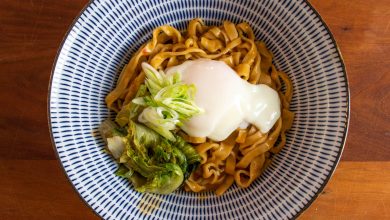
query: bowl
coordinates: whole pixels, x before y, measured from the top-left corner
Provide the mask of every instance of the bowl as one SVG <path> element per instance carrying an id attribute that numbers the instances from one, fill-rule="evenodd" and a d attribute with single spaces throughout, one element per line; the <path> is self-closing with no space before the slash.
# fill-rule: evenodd
<path id="1" fill-rule="evenodd" d="M 49 122 L 54 148 L 69 180 L 81 197 L 98 216 L 107 219 L 293 219 L 300 215 L 316 198 L 329 180 L 337 165 L 345 143 L 349 117 L 349 92 L 347 78 L 340 52 L 330 31 L 319 15 L 307 1 L 300 0 L 294 1 L 207 0 L 191 1 L 182 0 L 116 1 L 102 1 L 90 1 L 74 22 L 67 34 L 58 53 L 51 76 L 49 95 Z M 197 17 L 201 18 L 209 25 L 220 25 L 224 19 L 237 23 L 247 21 L 253 29 L 257 39 L 263 40 L 274 55 L 274 63 L 277 68 L 287 73 L 292 80 L 294 89 L 290 110 L 296 113 L 292 129 L 288 132 L 286 145 L 261 176 L 248 188 L 244 189 L 234 186 L 223 195 L 218 197 L 209 192 L 197 194 L 180 190 L 168 195 L 141 194 L 135 191 L 128 181 L 114 175 L 117 165 L 109 155 L 103 152 L 104 143 L 97 131 L 99 124 L 108 117 L 114 117 L 114 113 L 107 109 L 104 98 L 114 87 L 120 71 L 135 51 L 150 38 L 152 30 L 160 25 L 169 24 L 181 30 L 186 28 L 188 21 Z"/>

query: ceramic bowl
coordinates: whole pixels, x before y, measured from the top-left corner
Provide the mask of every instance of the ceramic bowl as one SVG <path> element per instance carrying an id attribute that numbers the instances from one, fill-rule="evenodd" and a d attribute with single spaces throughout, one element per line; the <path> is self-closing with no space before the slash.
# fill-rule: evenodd
<path id="1" fill-rule="evenodd" d="M 185 0 L 111 1 L 91 1 L 75 21 L 65 37 L 55 62 L 50 83 L 49 100 L 49 121 L 54 148 L 69 180 L 81 197 L 98 216 L 107 219 L 284 219 L 294 219 L 310 205 L 323 189 L 334 171 L 340 158 L 346 138 L 349 116 L 349 92 L 345 69 L 339 50 L 331 33 L 319 15 L 307 1 L 267 0 L 252 1 L 248 0 L 207 0 L 189 1 Z M 120 71 L 135 51 L 150 38 L 152 30 L 161 25 L 170 24 L 184 31 L 190 19 L 200 17 L 209 25 L 220 25 L 224 19 L 237 23 L 245 21 L 251 25 L 257 38 L 263 40 L 274 55 L 274 63 L 278 69 L 288 73 L 293 83 L 294 90 L 290 109 L 296 114 L 292 128 L 288 133 L 286 145 L 261 176 L 249 188 L 243 189 L 233 186 L 223 195 L 218 197 L 208 192 L 197 194 L 181 190 L 169 195 L 140 194 L 134 190 L 128 181 L 114 175 L 117 165 L 109 155 L 103 152 L 104 144 L 96 129 L 102 121 L 108 117 L 114 117 L 114 113 L 107 109 L 104 98 L 114 87 Z"/>

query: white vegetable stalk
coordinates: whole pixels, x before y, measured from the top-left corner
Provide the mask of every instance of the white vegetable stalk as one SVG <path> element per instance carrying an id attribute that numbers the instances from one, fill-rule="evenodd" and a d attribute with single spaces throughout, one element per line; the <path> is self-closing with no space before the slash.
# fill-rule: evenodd
<path id="1" fill-rule="evenodd" d="M 132 100 L 132 103 L 146 107 L 138 117 L 138 121 L 144 124 L 169 140 L 174 140 L 174 136 L 170 131 L 183 124 L 183 121 L 187 120 L 193 116 L 201 113 L 204 111 L 195 104 L 194 99 L 196 89 L 194 85 L 188 85 L 181 83 L 180 74 L 178 73 L 167 76 L 162 70 L 158 71 L 148 64 L 144 62 L 141 65 L 146 77 L 145 83 L 151 96 L 139 97 Z"/>
<path id="2" fill-rule="evenodd" d="M 107 146 L 110 152 L 111 152 L 115 159 L 118 159 L 122 154 L 125 149 L 125 144 L 122 139 L 122 137 L 118 136 L 114 136 L 110 138 L 107 138 Z"/>

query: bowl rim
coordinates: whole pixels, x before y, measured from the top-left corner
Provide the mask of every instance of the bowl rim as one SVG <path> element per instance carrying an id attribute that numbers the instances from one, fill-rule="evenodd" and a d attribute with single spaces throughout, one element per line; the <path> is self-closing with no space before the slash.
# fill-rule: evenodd
<path id="1" fill-rule="evenodd" d="M 345 68 L 344 60 L 339 47 L 334 36 L 329 27 L 319 13 L 308 0 L 302 0 L 302 2 L 307 4 L 312 12 L 313 12 L 325 29 L 327 33 L 330 37 L 335 47 L 337 54 L 340 59 L 343 76 L 345 79 L 345 84 L 347 96 L 346 97 L 347 106 L 346 109 L 346 116 L 345 128 L 343 134 L 342 141 L 340 145 L 341 148 L 337 155 L 334 163 L 331 168 L 331 170 L 327 176 L 323 183 L 315 194 L 302 209 L 295 214 L 291 219 L 297 219 L 300 215 L 306 211 L 319 196 L 323 191 L 327 185 L 329 181 L 334 174 L 337 167 L 340 162 L 341 156 L 345 148 L 347 138 L 349 129 L 350 121 L 350 111 L 351 107 L 350 102 L 350 91 L 349 84 L 346 67 Z M 63 173 L 71 185 L 74 191 L 83 202 L 85 206 L 89 208 L 98 218 L 104 219 L 85 199 L 78 191 L 74 184 L 69 177 L 59 156 L 58 150 L 56 146 L 52 130 L 51 113 L 50 114 L 51 104 L 50 105 L 53 77 L 54 73 L 57 66 L 58 59 L 64 46 L 64 44 L 68 37 L 71 31 L 79 19 L 84 13 L 86 9 L 90 7 L 91 4 L 96 2 L 96 0 L 89 0 L 86 4 L 78 14 L 72 21 L 63 37 L 55 57 L 50 74 L 49 85 L 48 83 L 47 107 L 47 115 L 48 125 L 52 147 L 55 153 L 56 160 L 60 165 L 62 169 Z"/>

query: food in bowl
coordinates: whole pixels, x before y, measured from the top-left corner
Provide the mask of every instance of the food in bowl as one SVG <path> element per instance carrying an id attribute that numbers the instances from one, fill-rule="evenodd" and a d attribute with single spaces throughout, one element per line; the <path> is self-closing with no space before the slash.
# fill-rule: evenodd
<path id="1" fill-rule="evenodd" d="M 108 152 L 115 158 L 119 165 L 116 175 L 129 179 L 137 191 L 162 194 L 168 194 L 183 186 L 185 190 L 196 192 L 212 190 L 218 195 L 222 194 L 234 183 L 243 188 L 249 187 L 270 163 L 273 155 L 278 153 L 286 143 L 286 132 L 292 125 L 294 114 L 288 109 L 292 96 L 292 84 L 287 74 L 276 69 L 272 62 L 273 56 L 262 41 L 257 41 L 251 28 L 247 23 L 235 24 L 225 20 L 221 26 L 206 26 L 201 19 L 194 19 L 189 22 L 186 32 L 182 33 L 173 27 L 166 25 L 154 29 L 152 39 L 140 48 L 122 70 L 116 86 L 106 97 L 107 107 L 116 112 L 115 122 L 108 119 L 100 125 L 100 132 L 106 142 Z"/>

